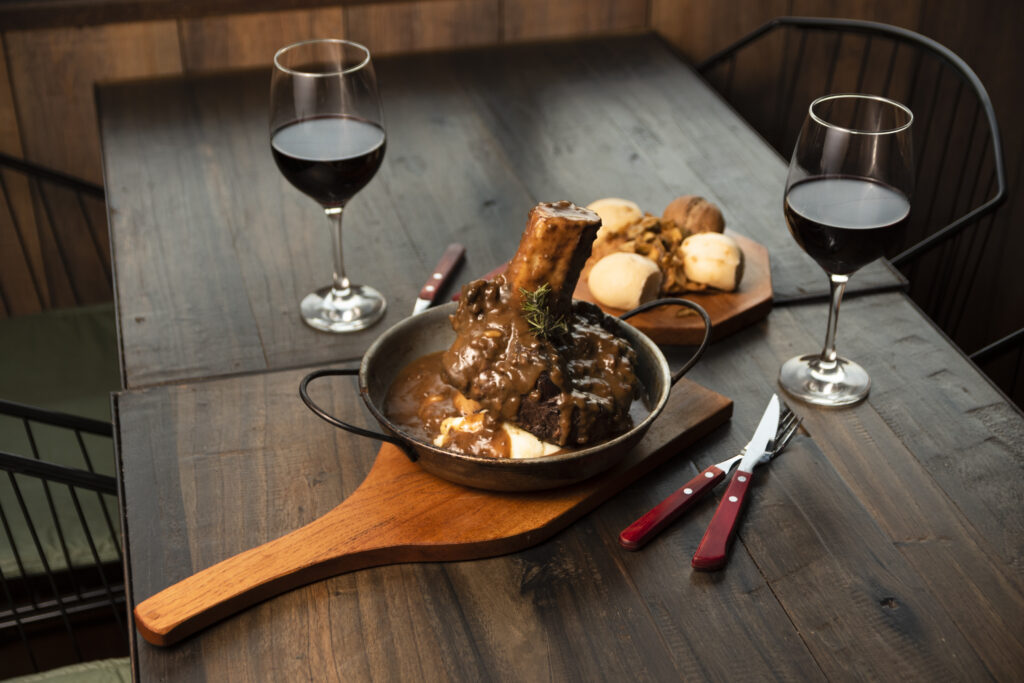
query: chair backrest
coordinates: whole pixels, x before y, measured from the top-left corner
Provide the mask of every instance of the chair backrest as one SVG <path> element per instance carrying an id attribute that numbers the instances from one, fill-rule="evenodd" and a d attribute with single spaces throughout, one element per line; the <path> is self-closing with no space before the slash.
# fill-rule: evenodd
<path id="1" fill-rule="evenodd" d="M 112 424 L 0 400 L 0 643 L 4 644 L 0 658 L 0 678 L 102 657 L 121 656 L 127 652 L 127 622 L 116 483 L 113 475 Z M 93 635 L 88 647 L 80 640 L 80 630 L 86 626 Z M 103 645 L 97 649 L 95 636 L 101 632 Z"/>
<path id="2" fill-rule="evenodd" d="M 1001 142 L 993 108 L 982 82 L 961 58 L 934 40 L 908 30 L 875 22 L 805 17 L 777 18 L 699 64 L 698 71 L 788 160 L 810 102 L 822 94 L 857 91 L 886 96 L 908 105 L 914 113 L 914 141 L 917 173 L 910 220 L 903 242 L 894 246 L 888 256 L 910 278 L 910 296 L 944 329 L 951 332 L 963 316 L 971 286 L 990 236 L 993 213 L 1007 195 Z"/>
<path id="3" fill-rule="evenodd" d="M 102 187 L 0 153 L 0 317 L 37 313 L 44 310 L 110 301 L 112 297 L 110 249 L 106 226 L 106 209 Z"/>

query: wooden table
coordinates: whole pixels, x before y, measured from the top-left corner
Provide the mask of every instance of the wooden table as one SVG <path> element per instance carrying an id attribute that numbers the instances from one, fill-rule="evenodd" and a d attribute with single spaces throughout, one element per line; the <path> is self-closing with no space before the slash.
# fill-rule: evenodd
<path id="1" fill-rule="evenodd" d="M 326 230 L 316 207 L 280 179 L 267 150 L 265 72 L 108 86 L 99 93 L 126 387 L 115 403 L 132 604 L 203 568 L 310 522 L 349 495 L 366 475 L 378 446 L 320 423 L 296 398 L 301 369 L 356 357 L 381 330 L 407 314 L 416 292 L 446 243 L 458 239 L 469 247 L 462 279 L 487 271 L 513 253 L 530 206 L 543 199 L 624 196 L 657 210 L 679 193 L 703 194 L 723 206 L 729 226 L 770 247 L 776 295 L 819 289 L 825 277 L 790 239 L 780 216 L 785 163 L 656 38 L 641 36 L 569 44 L 537 45 L 381 60 L 379 66 L 390 140 L 385 166 L 347 212 L 346 245 L 352 276 L 381 286 L 393 302 L 386 322 L 360 335 L 330 336 L 307 329 L 298 317 L 297 300 L 330 272 Z M 1024 419 L 900 292 L 848 300 L 840 317 L 839 348 L 868 368 L 875 383 L 867 403 L 837 412 L 796 405 L 806 429 L 783 456 L 759 473 L 750 508 L 725 572 L 692 573 L 688 562 L 715 508 L 708 500 L 638 553 L 625 552 L 615 541 L 620 530 L 704 467 L 738 451 L 751 433 L 785 358 L 820 347 L 827 313 L 824 304 L 776 308 L 767 319 L 715 344 L 689 377 L 736 401 L 731 422 L 548 541 L 522 552 L 480 561 L 380 567 L 328 579 L 274 598 L 169 649 L 133 639 L 135 669 L 142 680 L 435 680 L 914 679 L 1018 679 L 1024 669 Z M 340 381 L 329 400 L 337 413 L 359 414 L 360 398 Z M 899 284 L 887 267 L 877 264 L 854 277 L 859 286 Z"/>

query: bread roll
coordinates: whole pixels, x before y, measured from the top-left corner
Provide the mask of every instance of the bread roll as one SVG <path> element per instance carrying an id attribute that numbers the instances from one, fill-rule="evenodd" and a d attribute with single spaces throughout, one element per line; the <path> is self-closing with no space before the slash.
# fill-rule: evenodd
<path id="1" fill-rule="evenodd" d="M 601 217 L 602 225 L 598 233 L 596 241 L 600 242 L 615 234 L 622 232 L 625 228 L 641 219 L 644 214 L 636 203 L 629 200 L 617 198 L 605 198 L 594 201 L 586 207 L 595 212 Z"/>
<path id="2" fill-rule="evenodd" d="M 657 264 L 653 261 L 639 254 L 624 252 L 616 252 L 605 257 L 596 263 L 589 274 L 588 285 L 595 300 L 601 304 L 616 309 L 628 310 L 657 297 L 660 291 L 663 276 Z"/>
<path id="3" fill-rule="evenodd" d="M 693 234 L 684 240 L 681 246 L 685 276 L 689 280 L 725 291 L 733 291 L 739 286 L 743 270 L 743 254 L 737 242 L 727 235 L 712 232 Z"/>

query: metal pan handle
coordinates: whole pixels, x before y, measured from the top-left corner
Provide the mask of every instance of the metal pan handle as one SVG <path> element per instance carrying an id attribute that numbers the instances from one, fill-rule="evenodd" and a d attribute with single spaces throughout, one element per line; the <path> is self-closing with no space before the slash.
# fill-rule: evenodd
<path id="1" fill-rule="evenodd" d="M 322 369 L 311 372 L 302 379 L 299 389 L 300 397 L 308 408 L 319 417 L 330 424 L 355 434 L 389 442 L 400 448 L 411 461 L 415 462 L 418 458 L 417 454 L 404 440 L 391 435 L 366 429 L 347 423 L 328 413 L 311 399 L 307 390 L 308 384 L 312 381 L 321 377 L 330 376 L 356 376 L 359 372 L 358 368 L 350 369 Z"/>
<path id="2" fill-rule="evenodd" d="M 704 353 L 710 341 L 712 325 L 709 315 L 701 306 L 692 301 L 679 298 L 661 298 L 643 304 L 619 316 L 621 321 L 639 313 L 664 305 L 673 304 L 680 305 L 692 309 L 700 315 L 705 327 L 703 339 L 689 360 L 671 376 L 671 382 L 673 386 L 694 366 Z"/>

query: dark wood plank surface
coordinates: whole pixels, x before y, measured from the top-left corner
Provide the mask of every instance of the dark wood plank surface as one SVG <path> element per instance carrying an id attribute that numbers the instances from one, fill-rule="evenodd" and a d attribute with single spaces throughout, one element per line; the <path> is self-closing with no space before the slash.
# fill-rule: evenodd
<path id="1" fill-rule="evenodd" d="M 529 208 L 538 201 L 566 198 L 584 204 L 602 196 L 626 196 L 645 206 L 663 206 L 678 194 L 701 194 L 721 204 L 730 227 L 770 248 L 775 294 L 788 297 L 825 289 L 825 275 L 790 239 L 780 212 L 785 163 L 654 36 L 636 36 L 565 44 L 532 45 L 380 59 L 378 65 L 389 135 L 389 150 L 380 173 L 351 204 L 345 219 L 346 258 L 352 279 L 378 285 L 392 301 L 387 317 L 378 327 L 350 335 L 329 335 L 304 327 L 296 304 L 308 291 L 325 283 L 330 272 L 327 230 L 318 208 L 281 178 L 269 154 L 266 103 L 269 73 L 260 71 L 107 86 L 98 91 L 125 379 L 128 388 L 201 377 L 286 368 L 358 357 L 382 328 L 407 315 L 415 295 L 448 241 L 463 241 L 468 249 L 463 278 L 487 272 L 513 254 Z M 899 284 L 896 275 L 877 263 L 857 275 L 850 288 Z"/>
<path id="2" fill-rule="evenodd" d="M 707 500 L 636 554 L 619 548 L 618 532 L 702 468 L 738 451 L 755 425 L 783 359 L 818 346 L 826 309 L 818 305 L 774 310 L 766 320 L 713 346 L 691 377 L 736 401 L 733 421 L 550 540 L 526 551 L 482 561 L 381 567 L 340 576 L 278 596 L 171 648 L 156 648 L 136 638 L 137 663 L 146 680 L 441 678 L 474 680 L 734 678 L 1012 680 L 1024 665 L 1024 577 L 1021 572 L 1024 537 L 1019 501 L 1024 494 L 1024 420 L 899 294 L 853 300 L 844 307 L 839 348 L 864 363 L 876 383 L 867 404 L 837 412 L 796 405 L 808 432 L 768 467 L 757 470 L 753 498 L 727 570 L 716 574 L 693 573 L 688 562 L 715 507 Z M 198 570 L 320 517 L 357 487 L 373 461 L 378 444 L 330 428 L 306 410 L 295 394 L 301 371 L 285 371 L 126 392 L 117 399 L 133 598 L 137 602 Z M 351 417 L 363 412 L 355 388 L 340 380 L 329 391 L 329 409 Z"/>
<path id="3" fill-rule="evenodd" d="M 690 571 L 689 561 L 715 508 L 705 500 L 638 553 L 621 550 L 617 533 L 703 468 L 739 451 L 756 423 L 785 359 L 821 348 L 826 306 L 776 307 L 766 318 L 714 344 L 689 377 L 736 402 L 733 420 L 560 533 L 527 550 L 485 560 L 376 567 L 328 579 L 279 595 L 168 649 L 133 638 L 136 672 L 142 680 L 944 680 L 1017 680 L 1024 669 L 1024 419 L 902 294 L 888 292 L 845 301 L 839 326 L 839 350 L 865 365 L 874 382 L 868 402 L 838 412 L 796 405 L 805 427 L 786 453 L 756 473 L 750 506 L 726 571 L 709 575 Z M 306 410 L 296 394 L 303 367 L 354 358 L 378 331 L 340 338 L 312 332 L 299 321 L 294 302 L 330 268 L 319 210 L 280 179 L 266 150 L 264 72 L 111 87 L 100 94 L 126 391 L 114 401 L 132 605 L 186 576 L 319 518 L 353 492 L 367 474 L 379 445 L 329 427 Z M 566 197 L 583 204 L 601 196 L 626 196 L 645 206 L 662 206 L 679 193 L 703 194 L 721 205 L 731 228 L 769 247 L 775 295 L 794 296 L 819 288 L 824 275 L 791 241 L 779 211 L 785 164 L 655 39 L 636 37 L 382 60 L 380 70 L 391 141 L 383 170 L 349 209 L 347 247 L 354 274 L 384 286 L 402 317 L 448 240 L 469 247 L 461 281 L 507 260 L 519 238 L 527 209 L 537 200 Z M 333 383 L 327 409 L 369 423 L 355 385 Z M 897 283 L 884 265 L 856 274 L 860 287 Z"/>

